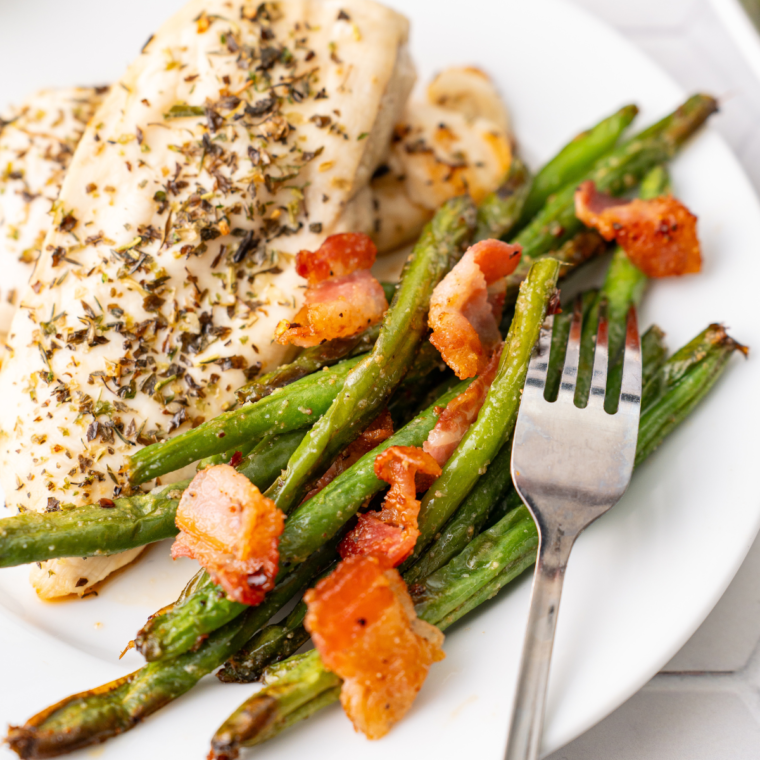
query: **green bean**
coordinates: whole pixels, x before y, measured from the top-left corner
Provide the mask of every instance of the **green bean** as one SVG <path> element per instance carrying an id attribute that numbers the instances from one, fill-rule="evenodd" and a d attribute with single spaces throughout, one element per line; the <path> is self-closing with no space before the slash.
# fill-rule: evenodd
<path id="1" fill-rule="evenodd" d="M 340 693 L 341 680 L 323 667 L 316 650 L 307 653 L 292 657 L 286 668 L 272 667 L 268 674 L 268 682 L 260 697 L 248 701 L 235 711 L 216 732 L 212 740 L 211 758 L 236 758 L 240 744 L 250 745 L 260 743 L 337 699 Z"/>
<path id="2" fill-rule="evenodd" d="M 248 404 L 222 414 L 217 417 L 173 438 L 145 447 L 129 458 L 130 480 L 135 485 L 173 471 L 206 457 L 221 453 L 269 435 L 288 432 L 308 426 L 328 410 L 351 372 L 365 357 L 357 357 L 339 363 L 332 367 L 301 379 L 283 388 L 278 389 L 256 403 Z"/>
<path id="3" fill-rule="evenodd" d="M 531 514 L 525 506 L 521 506 L 508 514 L 495 525 L 470 542 L 463 551 L 438 570 L 425 578 L 423 582 L 410 588 L 418 617 L 437 625 L 453 610 L 462 605 L 486 583 L 496 577 L 507 567 L 515 563 L 522 564 L 524 555 L 528 553 L 533 561 L 538 545 L 538 535 Z"/>
<path id="4" fill-rule="evenodd" d="M 0 520 L 0 568 L 64 557 L 88 557 L 116 553 L 175 536 L 178 532 L 174 522 L 179 499 L 190 481 L 183 481 L 145 493 L 138 492 L 130 496 L 79 507 L 62 505 L 59 511 L 47 513 L 27 512 Z M 238 470 L 262 490 L 268 487 L 280 473 L 305 433 L 301 430 L 265 439 L 238 465 Z"/>
<path id="5" fill-rule="evenodd" d="M 652 401 L 656 400 L 661 393 L 660 380 L 662 376 L 662 370 L 667 358 L 667 348 L 664 341 L 665 334 L 657 325 L 653 325 L 641 336 L 642 364 L 642 411 L 646 410 Z"/>
<path id="6" fill-rule="evenodd" d="M 462 254 L 473 234 L 476 210 L 469 197 L 463 196 L 446 202 L 424 230 L 403 270 L 399 286 L 382 325 L 378 339 L 369 355 L 361 361 L 351 373 L 329 409 L 313 426 L 289 462 L 287 470 L 266 493 L 287 514 L 297 505 L 307 483 L 327 467 L 330 461 L 364 429 L 380 411 L 408 371 L 426 331 L 430 298 L 436 286 Z"/>
<path id="7" fill-rule="evenodd" d="M 441 474 L 422 499 L 419 516 L 420 535 L 411 560 L 407 560 L 406 568 L 426 549 L 472 488 L 509 437 L 516 421 L 520 395 L 527 371 L 528 363 L 555 288 L 560 264 L 552 259 L 542 259 L 533 266 L 521 287 L 514 318 L 505 342 L 497 373 L 476 421 L 471 426 L 444 467 Z"/>
<path id="8" fill-rule="evenodd" d="M 84 506 L 62 505 L 58 511 L 49 513 L 29 511 L 0 520 L 0 567 L 9 567 L 61 557 L 84 557 L 99 556 L 137 547 L 176 535 L 174 517 L 181 494 L 190 481 L 185 481 L 157 489 L 147 494 L 139 493 L 131 496 Z"/>
<path id="9" fill-rule="evenodd" d="M 722 325 L 712 324 L 676 353 L 663 366 L 663 383 L 660 397 L 642 412 L 635 464 L 639 464 L 657 448 L 661 442 L 693 409 L 710 389 L 722 373 L 731 355 L 736 351 L 747 354 L 747 348 L 733 340 Z"/>
<path id="10" fill-rule="evenodd" d="M 216 674 L 222 682 L 253 682 L 260 678 L 265 668 L 292 655 L 310 638 L 303 625 L 307 607 L 301 600 L 282 623 L 268 625 L 252 637 L 238 652 L 234 654 Z"/>
<path id="11" fill-rule="evenodd" d="M 502 447 L 484 475 L 480 477 L 457 511 L 436 537 L 432 544 L 404 574 L 404 580 L 409 584 L 415 583 L 428 576 L 447 563 L 462 550 L 465 545 L 479 534 L 496 502 L 512 485 L 510 469 L 511 451 L 511 437 Z"/>
<path id="12" fill-rule="evenodd" d="M 590 129 L 582 132 L 569 143 L 550 161 L 539 171 L 534 180 L 518 224 L 517 230 L 528 223 L 540 210 L 554 193 L 580 180 L 594 165 L 597 161 L 611 152 L 624 131 L 630 124 L 638 113 L 638 108 L 634 105 L 627 105 Z"/>
<path id="13" fill-rule="evenodd" d="M 694 133 L 717 108 L 717 102 L 710 96 L 696 94 L 674 112 L 656 124 L 626 142 L 598 161 L 591 170 L 577 179 L 594 181 L 598 190 L 614 195 L 620 195 L 638 183 L 651 169 L 670 160 L 688 137 Z M 575 186 L 569 185 L 556 193 L 529 224 L 511 241 L 522 246 L 523 254 L 520 263 L 508 280 L 510 292 L 514 293 L 516 286 L 525 276 L 532 263 L 537 259 L 554 251 L 578 232 L 583 226 L 575 215 L 574 202 Z"/>

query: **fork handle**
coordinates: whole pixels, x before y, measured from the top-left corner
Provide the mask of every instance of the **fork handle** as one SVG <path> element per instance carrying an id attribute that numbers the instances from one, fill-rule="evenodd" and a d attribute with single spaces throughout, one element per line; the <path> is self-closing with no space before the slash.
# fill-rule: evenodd
<path id="1" fill-rule="evenodd" d="M 563 536 L 544 536 L 542 531 L 541 542 L 535 567 L 528 622 L 512 716 L 505 760 L 536 760 L 539 754 L 544 717 L 545 703 L 552 652 L 560 601 L 567 563 L 575 537 Z"/>

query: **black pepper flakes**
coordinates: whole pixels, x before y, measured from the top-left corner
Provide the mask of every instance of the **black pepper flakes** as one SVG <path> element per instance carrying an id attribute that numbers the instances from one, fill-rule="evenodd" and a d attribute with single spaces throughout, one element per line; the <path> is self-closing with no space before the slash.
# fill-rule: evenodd
<path id="1" fill-rule="evenodd" d="M 266 98 L 258 100 L 256 103 L 246 105 L 244 110 L 247 115 L 255 118 L 259 118 L 271 112 L 274 108 L 276 104 L 276 99 L 271 95 Z"/>
<path id="2" fill-rule="evenodd" d="M 212 108 L 208 106 L 204 108 L 208 127 L 210 132 L 213 133 L 217 132 L 224 124 L 224 118 L 216 111 Z"/>
<path id="3" fill-rule="evenodd" d="M 232 258 L 233 264 L 240 264 L 252 250 L 256 248 L 260 242 L 258 238 L 255 238 L 252 229 L 246 232 Z"/>
<path id="4" fill-rule="evenodd" d="M 181 407 L 171 418 L 168 429 L 169 434 L 170 433 L 179 428 L 186 419 L 186 407 Z"/>
<path id="5" fill-rule="evenodd" d="M 152 293 L 147 296 L 143 299 L 143 307 L 146 312 L 157 312 L 160 308 L 165 302 L 165 300 L 156 294 Z"/>
<path id="6" fill-rule="evenodd" d="M 257 67 L 258 70 L 266 71 L 272 68 L 281 58 L 282 52 L 276 48 L 270 47 L 265 47 L 260 50 L 260 63 Z"/>

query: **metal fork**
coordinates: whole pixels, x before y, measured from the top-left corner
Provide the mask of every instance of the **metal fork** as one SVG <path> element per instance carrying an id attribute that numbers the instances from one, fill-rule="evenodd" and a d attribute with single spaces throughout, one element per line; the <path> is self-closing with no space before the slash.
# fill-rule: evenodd
<path id="1" fill-rule="evenodd" d="M 539 532 L 539 546 L 533 582 L 529 616 L 505 760 L 536 760 L 540 748 L 547 686 L 561 593 L 570 552 L 578 535 L 619 500 L 629 484 L 634 462 L 639 424 L 641 388 L 641 354 L 635 309 L 628 312 L 621 391 L 618 410 L 613 416 L 604 410 L 608 360 L 608 322 L 604 303 L 600 309 L 591 387 L 587 406 L 581 409 L 574 404 L 581 340 L 581 309 L 578 301 L 573 316 L 557 402 L 549 402 L 544 398 L 554 317 L 546 319 L 530 363 L 514 434 L 511 468 L 515 488 L 534 517 Z"/>

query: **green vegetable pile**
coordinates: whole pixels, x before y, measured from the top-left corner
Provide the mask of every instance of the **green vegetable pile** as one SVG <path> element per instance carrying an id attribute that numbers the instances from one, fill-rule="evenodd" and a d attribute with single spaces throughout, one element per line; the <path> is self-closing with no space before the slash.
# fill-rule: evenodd
<path id="1" fill-rule="evenodd" d="M 194 429 L 136 452 L 127 463 L 134 494 L 118 498 L 109 510 L 96 504 L 45 514 L 28 512 L 0 521 L 0 568 L 64 557 L 120 552 L 176 535 L 174 516 L 186 482 L 144 492 L 139 486 L 195 462 L 201 466 L 230 460 L 288 516 L 280 543 L 280 571 L 274 588 L 259 607 L 249 607 L 229 600 L 204 571 L 195 576 L 174 604 L 151 617 L 134 640 L 148 664 L 127 677 L 66 699 L 10 730 L 6 741 L 23 758 L 51 757 L 103 741 L 127 730 L 182 695 L 213 670 L 224 682 L 264 680 L 265 685 L 224 721 L 212 739 L 212 757 L 231 758 L 241 749 L 267 740 L 340 698 L 341 680 L 324 667 L 317 652 L 294 654 L 309 638 L 303 624 L 306 608 L 299 596 L 335 565 L 337 545 L 359 510 L 387 486 L 374 473 L 374 459 L 385 447 L 422 445 L 445 406 L 471 382 L 456 382 L 426 339 L 428 309 L 434 289 L 473 241 L 494 237 L 521 244 L 524 256 L 508 284 L 504 321 L 505 345 L 497 373 L 479 415 L 422 500 L 417 548 L 401 569 L 420 618 L 444 629 L 487 600 L 534 563 L 538 541 L 535 524 L 513 488 L 509 472 L 511 438 L 530 356 L 560 280 L 608 247 L 595 232 L 584 228 L 574 212 L 574 189 L 579 182 L 591 178 L 599 189 L 616 196 L 636 189 L 644 199 L 669 191 L 666 164 L 717 107 L 713 98 L 697 94 L 660 122 L 621 142 L 638 109 L 629 105 L 574 139 L 535 176 L 516 157 L 502 187 L 477 206 L 466 195 L 446 202 L 421 234 L 398 283 L 386 287 L 392 301 L 383 323 L 357 336 L 306 349 L 295 361 L 240 388 L 239 406 Z M 706 395 L 739 345 L 713 324 L 669 358 L 658 326 L 643 335 L 644 386 L 636 465 L 649 456 Z M 603 302 L 609 315 L 610 373 L 607 398 L 618 398 L 626 313 L 642 299 L 647 279 L 619 249 L 613 252 L 603 286 L 583 294 L 584 322 L 577 401 L 583 404 L 588 393 L 598 314 Z M 303 495 L 339 453 L 387 406 L 398 430 L 306 502 Z M 556 395 L 570 319 L 569 311 L 556 314 L 546 393 Z M 297 603 L 288 616 L 273 625 L 270 620 L 295 599 Z"/>

